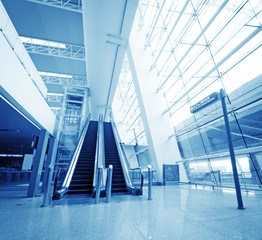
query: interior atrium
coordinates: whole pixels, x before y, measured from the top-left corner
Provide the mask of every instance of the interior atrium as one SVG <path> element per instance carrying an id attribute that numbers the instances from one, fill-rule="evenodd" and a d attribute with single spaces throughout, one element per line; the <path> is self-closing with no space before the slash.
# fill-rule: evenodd
<path id="1" fill-rule="evenodd" d="M 0 223 L 1 239 L 210 239 L 261 239 L 262 187 L 262 0 L 43 0 L 0 0 L 0 209 L 3 214 Z"/>

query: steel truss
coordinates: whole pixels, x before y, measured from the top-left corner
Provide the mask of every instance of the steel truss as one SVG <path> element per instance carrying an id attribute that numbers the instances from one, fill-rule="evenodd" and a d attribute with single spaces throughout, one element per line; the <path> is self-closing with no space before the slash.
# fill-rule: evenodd
<path id="1" fill-rule="evenodd" d="M 62 103 L 62 102 L 64 98 L 64 96 L 56 95 L 47 95 L 46 97 L 46 101 L 49 102 L 57 102 Z"/>
<path id="2" fill-rule="evenodd" d="M 41 75 L 42 79 L 45 83 L 57 84 L 65 86 L 75 87 L 82 88 L 86 88 L 88 87 L 87 83 L 87 79 L 86 76 L 72 76 L 72 78 L 61 77 L 49 76 L 45 76 Z"/>
<path id="3" fill-rule="evenodd" d="M 44 5 L 55 7 L 63 9 L 80 13 L 82 13 L 82 4 L 81 0 L 74 0 L 76 1 L 68 0 L 25 0 L 27 1 L 35 3 L 38 3 Z"/>
<path id="4" fill-rule="evenodd" d="M 33 39 L 29 39 L 28 41 L 23 43 L 26 49 L 29 53 L 33 53 L 51 56 L 61 57 L 64 58 L 76 60 L 85 61 L 85 47 L 83 46 L 68 44 L 62 44 L 65 45 L 65 49 L 61 47 L 61 43 L 57 43 L 57 45 L 54 45 L 47 41 L 41 45 L 33 43 Z"/>

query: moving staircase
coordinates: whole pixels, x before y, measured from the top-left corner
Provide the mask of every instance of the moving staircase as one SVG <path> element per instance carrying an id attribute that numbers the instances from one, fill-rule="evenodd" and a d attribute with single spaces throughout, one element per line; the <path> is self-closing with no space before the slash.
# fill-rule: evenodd
<path id="1" fill-rule="evenodd" d="M 111 122 L 103 122 L 100 118 L 99 122 L 95 121 L 89 121 L 83 131 L 76 149 L 68 171 L 61 189 L 55 193 L 55 199 L 59 199 L 67 193 L 70 194 L 88 194 L 96 192 L 97 182 L 94 183 L 93 181 L 100 178 L 98 173 L 98 169 L 105 171 L 111 164 L 113 166 L 112 187 L 112 192 L 122 193 L 123 192 L 129 192 L 133 194 L 141 195 L 143 190 L 134 188 L 130 180 L 126 166 L 122 155 L 120 155 L 122 162 L 120 161 L 119 152 L 122 153 L 118 146 L 117 146 Z M 103 175 L 103 180 L 100 182 L 104 184 L 101 190 L 105 189 L 106 183 L 106 179 Z M 122 164 L 124 165 L 125 173 L 123 173 Z"/>
<path id="2" fill-rule="evenodd" d="M 112 190 L 112 192 L 127 192 L 127 189 L 123 173 L 122 167 L 120 161 L 118 152 L 111 124 L 110 122 L 104 122 L 104 130 L 105 150 L 105 164 L 108 169 L 109 165 L 113 165 Z"/>
<path id="3" fill-rule="evenodd" d="M 68 194 L 76 194 L 91 193 L 93 188 L 93 182 L 94 168 L 96 148 L 96 141 L 98 122 L 94 121 L 90 121 L 88 129 L 85 138 L 75 169 L 69 188 Z"/>

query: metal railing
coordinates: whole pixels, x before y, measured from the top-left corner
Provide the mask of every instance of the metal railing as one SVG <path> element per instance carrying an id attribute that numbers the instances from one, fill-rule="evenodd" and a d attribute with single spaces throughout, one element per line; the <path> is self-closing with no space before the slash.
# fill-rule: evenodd
<path id="1" fill-rule="evenodd" d="M 66 193 L 68 189 L 74 172 L 77 161 L 79 157 L 86 134 L 90 121 L 91 116 L 89 114 L 81 134 L 77 145 L 72 156 L 72 159 L 69 166 L 67 173 L 63 182 L 62 187 L 57 193 L 58 195 L 62 195 Z"/>
<path id="2" fill-rule="evenodd" d="M 106 201 L 108 204 L 111 200 L 112 181 L 113 171 L 113 166 L 111 165 L 107 168 L 106 169 L 102 168 L 98 168 L 97 179 L 96 189 L 95 196 L 95 203 L 99 203 L 100 196 L 103 192 L 104 193 L 103 196 L 106 195 Z M 107 174 L 108 175 L 104 178 L 106 182 L 105 186 L 105 190 L 103 191 L 102 189 L 103 185 L 103 181 L 104 173 L 103 175 L 104 170 L 106 170 Z"/>
<path id="3" fill-rule="evenodd" d="M 105 171 L 105 159 L 104 140 L 104 136 L 103 119 L 103 115 L 100 115 L 99 118 L 97 131 L 96 150 L 95 161 L 94 168 L 93 187 L 93 191 L 95 192 L 97 188 L 98 182 L 99 168 L 103 169 L 102 175 L 101 176 L 102 180 L 101 184 L 102 190 L 104 190 L 105 184 L 105 177 L 104 179 Z"/>
<path id="4" fill-rule="evenodd" d="M 113 119 L 112 114 L 111 116 L 111 123 L 114 136 L 118 152 L 120 160 L 121 165 L 122 167 L 123 173 L 128 190 L 129 191 L 133 194 L 138 195 L 142 195 L 142 192 L 144 180 L 143 171 L 142 171 L 144 167 L 134 168 L 130 168 L 125 151 L 123 144 L 121 142 L 120 137 Z M 134 170 L 139 170 L 141 175 L 141 179 L 140 188 L 135 188 L 135 187 L 132 182 L 129 173 L 132 171 L 136 171 Z"/>

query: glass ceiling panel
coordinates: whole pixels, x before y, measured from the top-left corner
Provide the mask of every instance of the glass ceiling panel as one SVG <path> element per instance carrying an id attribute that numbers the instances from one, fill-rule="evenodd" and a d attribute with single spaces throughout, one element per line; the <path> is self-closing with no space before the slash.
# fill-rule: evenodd
<path id="1" fill-rule="evenodd" d="M 262 1 L 256 0 L 215 0 L 203 1 L 183 0 L 179 1 L 169 0 L 142 0 L 139 5 L 140 19 L 140 27 L 145 31 L 146 37 L 144 45 L 152 52 L 152 70 L 157 72 L 159 83 L 158 91 L 161 91 L 165 98 L 167 106 L 166 110 L 170 115 L 173 120 L 174 124 L 178 124 L 192 115 L 189 110 L 190 106 L 213 91 L 218 91 L 222 88 L 229 93 L 262 73 L 262 61 L 258 60 L 261 55 L 262 31 L 261 33 L 262 13 Z"/>

